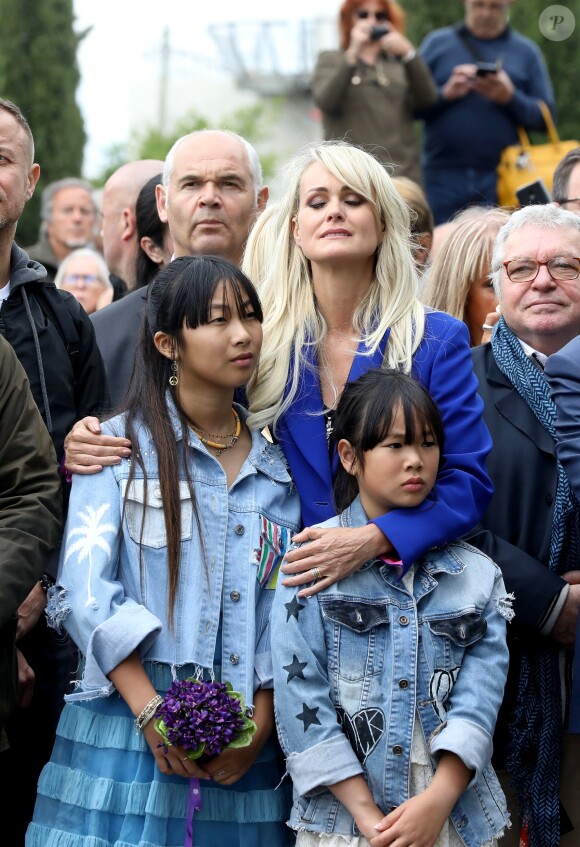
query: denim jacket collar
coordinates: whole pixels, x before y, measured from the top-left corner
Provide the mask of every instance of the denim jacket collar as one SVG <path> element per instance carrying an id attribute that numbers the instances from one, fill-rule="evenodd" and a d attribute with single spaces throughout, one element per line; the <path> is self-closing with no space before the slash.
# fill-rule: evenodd
<path id="1" fill-rule="evenodd" d="M 418 563 L 428 575 L 432 576 L 437 573 L 459 574 L 465 569 L 465 563 L 455 553 L 450 544 L 443 547 L 434 548 L 422 556 Z M 346 527 L 360 527 L 368 523 L 368 519 L 358 494 L 355 499 L 340 516 L 340 525 Z M 370 560 L 362 566 L 361 570 L 371 567 L 376 560 Z M 455 543 L 462 546 L 460 541 Z M 401 576 L 396 576 L 398 581 Z"/>
<path id="2" fill-rule="evenodd" d="M 274 481 L 287 484 L 291 482 L 288 467 L 281 451 L 265 440 L 257 430 L 250 430 L 252 445 L 247 461 L 257 471 L 261 472 Z M 169 391 L 166 396 L 170 419 L 175 435 L 176 442 L 182 441 L 183 436 L 182 425 L 173 399 Z M 201 451 L 208 452 L 194 429 L 188 428 L 188 446 Z M 234 406 L 242 421 L 246 420 L 249 414 L 248 410 L 234 402 Z"/>

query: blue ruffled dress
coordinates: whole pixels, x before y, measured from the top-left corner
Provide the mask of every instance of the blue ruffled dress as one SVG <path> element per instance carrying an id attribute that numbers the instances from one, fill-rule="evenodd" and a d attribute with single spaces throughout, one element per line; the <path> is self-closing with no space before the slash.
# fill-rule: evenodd
<path id="1" fill-rule="evenodd" d="M 189 781 L 177 776 L 166 776 L 160 772 L 142 735 L 136 733 L 134 717 L 121 697 L 117 693 L 105 698 L 68 702 L 63 710 L 51 759 L 41 773 L 34 816 L 26 835 L 25 847 L 181 847 L 185 844 Z M 277 788 L 284 772 L 284 761 L 276 739 L 272 738 L 266 744 L 249 772 L 233 786 L 222 786 L 214 782 L 201 781 L 202 809 L 194 814 L 193 847 L 289 847 L 295 843 L 295 834 L 285 825 L 292 802 L 290 780 Z M 170 668 L 164 665 L 145 663 L 146 670 L 157 691 L 163 695 L 172 683 Z M 179 668 L 179 679 L 194 675 L 194 666 Z M 215 654 L 221 656 L 221 624 Z M 219 681 L 221 668 L 214 664 L 214 673 Z"/>

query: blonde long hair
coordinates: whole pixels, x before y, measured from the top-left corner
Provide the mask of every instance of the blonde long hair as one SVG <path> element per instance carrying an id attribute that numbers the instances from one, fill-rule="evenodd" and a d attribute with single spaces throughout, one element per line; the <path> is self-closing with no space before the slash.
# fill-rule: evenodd
<path id="1" fill-rule="evenodd" d="M 422 299 L 425 304 L 437 310 L 445 312 L 460 320 L 465 321 L 467 303 L 472 283 L 489 271 L 494 246 L 499 229 L 510 219 L 510 213 L 501 208 L 491 207 L 473 207 L 458 215 L 453 222 L 453 228 L 440 247 L 426 273 Z"/>
<path id="2" fill-rule="evenodd" d="M 344 142 L 333 141 L 309 145 L 290 162 L 285 173 L 285 191 L 282 198 L 252 230 L 246 248 L 243 270 L 258 288 L 264 312 L 264 340 L 259 367 L 248 387 L 251 426 L 274 426 L 293 402 L 298 392 L 300 372 L 305 363 L 304 347 L 320 345 L 327 332 L 326 324 L 316 306 L 309 262 L 293 239 L 292 222 L 298 211 L 300 182 L 305 171 L 312 163 L 320 163 L 335 177 L 370 203 L 384 236 L 377 249 L 373 281 L 368 292 L 353 314 L 353 328 L 360 338 L 364 337 L 370 355 L 375 353 L 389 326 L 391 330 L 386 352 L 386 366 L 410 372 L 413 354 L 421 342 L 424 331 L 424 309 L 418 299 L 418 283 L 411 250 L 408 209 L 383 166 L 371 154 Z"/>

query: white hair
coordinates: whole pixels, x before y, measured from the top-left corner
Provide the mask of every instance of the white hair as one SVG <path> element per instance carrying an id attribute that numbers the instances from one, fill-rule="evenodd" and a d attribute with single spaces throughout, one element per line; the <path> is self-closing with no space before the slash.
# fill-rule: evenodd
<path id="1" fill-rule="evenodd" d="M 529 226 L 539 229 L 571 229 L 580 233 L 580 216 L 574 213 L 552 204 L 526 206 L 518 210 L 511 215 L 509 221 L 500 228 L 496 239 L 491 261 L 491 271 L 490 275 L 498 301 L 501 299 L 501 275 L 504 259 L 504 250 L 507 239 L 515 232 L 525 226 Z"/>
<path id="2" fill-rule="evenodd" d="M 62 284 L 67 272 L 68 267 L 75 258 L 89 258 L 93 260 L 98 270 L 98 276 L 104 288 L 112 288 L 112 284 L 109 277 L 109 272 L 106 264 L 101 254 L 92 248 L 85 247 L 71 251 L 63 260 L 58 267 L 54 281 L 56 288 L 62 288 Z"/>

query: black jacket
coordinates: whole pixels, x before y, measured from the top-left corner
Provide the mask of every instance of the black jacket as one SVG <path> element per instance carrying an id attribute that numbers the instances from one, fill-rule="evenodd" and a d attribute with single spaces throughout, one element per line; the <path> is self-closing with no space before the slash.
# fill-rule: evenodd
<path id="1" fill-rule="evenodd" d="M 487 460 L 487 469 L 494 485 L 494 494 L 480 526 L 468 537 L 470 542 L 489 555 L 501 567 L 507 590 L 514 593 L 515 624 L 535 629 L 539 628 L 565 584 L 563 579 L 548 569 L 553 507 L 557 481 L 557 471 L 554 441 L 496 364 L 490 344 L 473 348 L 472 355 L 474 370 L 479 382 L 479 393 L 484 403 L 484 419 L 493 440 L 493 448 Z"/>
<path id="2" fill-rule="evenodd" d="M 0 332 L 13 347 L 28 376 L 33 396 L 52 437 L 58 461 L 62 459 L 64 438 L 75 422 L 84 416 L 99 414 L 107 400 L 105 371 L 90 319 L 75 298 L 67 292 L 55 289 L 53 283 L 47 283 L 44 267 L 30 258 L 14 243 L 11 254 L 10 294 L 0 308 Z"/>
<path id="3" fill-rule="evenodd" d="M 145 309 L 149 286 L 145 286 L 131 292 L 124 296 L 121 300 L 93 313 L 91 319 L 96 335 L 97 341 L 105 366 L 112 409 L 116 408 L 124 398 L 130 383 L 141 325 Z"/>
<path id="4" fill-rule="evenodd" d="M 501 568 L 507 590 L 514 594 L 514 618 L 507 630 L 510 660 L 507 684 L 494 735 L 494 763 L 497 768 L 506 767 L 505 756 L 509 743 L 509 725 L 512 719 L 516 701 L 522 652 L 543 648 L 548 639 L 539 632 L 566 583 L 563 579 L 548 569 L 553 509 L 557 480 L 557 471 L 554 441 L 497 365 L 489 343 L 472 349 L 474 370 L 479 382 L 479 393 L 484 403 L 484 419 L 493 440 L 493 448 L 487 459 L 487 470 L 494 486 L 494 495 L 480 524 L 465 539 L 491 557 Z"/>

